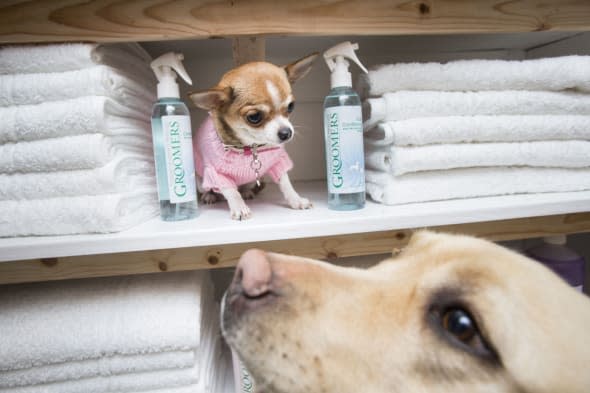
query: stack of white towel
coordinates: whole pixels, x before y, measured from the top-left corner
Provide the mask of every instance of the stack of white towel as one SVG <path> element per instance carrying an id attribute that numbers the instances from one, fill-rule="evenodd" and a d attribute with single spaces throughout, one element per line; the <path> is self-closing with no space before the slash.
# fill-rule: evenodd
<path id="1" fill-rule="evenodd" d="M 556 58 L 516 61 L 488 60 L 472 60 L 456 61 L 445 64 L 433 63 L 392 64 L 378 67 L 361 80 L 365 100 L 364 105 L 367 191 L 374 200 L 387 204 L 394 204 L 511 194 L 578 191 L 590 189 L 590 56 L 566 56 Z"/>
<path id="2" fill-rule="evenodd" d="M 150 113 L 155 97 L 155 80 L 149 68 L 150 57 L 136 44 L 97 45 L 93 44 L 64 44 L 60 45 L 8 46 L 0 49 L 0 236 L 69 234 L 119 231 L 152 217 L 158 212 L 150 128 Z"/>
<path id="3" fill-rule="evenodd" d="M 0 286 L 0 389 L 4 393 L 106 393 L 119 392 L 184 393 L 220 393 L 232 391 L 234 385 L 225 372 L 231 367 L 227 358 L 223 356 L 219 328 L 218 305 L 214 300 L 211 280 L 207 272 L 178 272 L 170 273 Z"/>

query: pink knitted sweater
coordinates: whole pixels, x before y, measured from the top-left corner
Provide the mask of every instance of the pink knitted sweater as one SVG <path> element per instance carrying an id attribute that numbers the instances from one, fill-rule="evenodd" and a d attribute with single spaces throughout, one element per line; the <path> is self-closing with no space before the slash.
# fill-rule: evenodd
<path id="1" fill-rule="evenodd" d="M 232 149 L 226 150 L 218 136 L 212 119 L 210 115 L 202 124 L 195 135 L 194 150 L 195 168 L 198 175 L 202 180 L 202 185 L 204 189 L 217 192 L 225 188 L 237 188 L 237 186 L 256 181 L 256 175 L 251 165 L 253 159 L 251 151 L 240 152 Z M 293 163 L 282 146 L 264 149 L 262 146 L 258 151 L 258 157 L 261 163 L 260 176 L 268 173 L 274 182 L 278 182 L 283 175 L 293 167 Z"/>

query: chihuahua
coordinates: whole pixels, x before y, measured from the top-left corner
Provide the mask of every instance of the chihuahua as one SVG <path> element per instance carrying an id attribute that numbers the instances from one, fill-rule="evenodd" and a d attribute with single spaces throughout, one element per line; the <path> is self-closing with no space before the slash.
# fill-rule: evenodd
<path id="1" fill-rule="evenodd" d="M 242 65 L 227 72 L 215 87 L 204 91 L 188 93 L 195 106 L 209 111 L 209 116 L 200 127 L 195 137 L 195 168 L 200 179 L 199 190 L 203 192 L 202 200 L 206 203 L 214 203 L 217 199 L 216 193 L 220 193 L 228 202 L 232 218 L 238 220 L 248 219 L 252 213 L 243 198 L 251 198 L 261 187 L 260 178 L 267 173 L 278 186 L 292 209 L 307 209 L 312 207 L 311 202 L 297 193 L 293 187 L 287 172 L 294 166 L 284 148 L 284 144 L 293 138 L 294 129 L 288 118 L 295 106 L 291 85 L 309 72 L 318 54 L 314 53 L 283 67 L 266 62 L 253 62 Z M 255 182 L 256 186 L 250 189 L 243 187 Z"/>

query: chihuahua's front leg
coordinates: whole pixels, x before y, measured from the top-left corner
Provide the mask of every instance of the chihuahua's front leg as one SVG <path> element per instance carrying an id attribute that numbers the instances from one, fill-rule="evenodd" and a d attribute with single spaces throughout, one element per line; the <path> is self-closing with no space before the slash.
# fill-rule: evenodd
<path id="1" fill-rule="evenodd" d="M 290 180 L 286 172 L 279 180 L 279 187 L 289 205 L 294 209 L 308 209 L 312 207 L 312 203 L 306 198 L 301 197 L 294 189 Z"/>
<path id="2" fill-rule="evenodd" d="M 250 218 L 251 212 L 249 208 L 244 201 L 238 190 L 233 188 L 225 188 L 220 190 L 221 194 L 224 196 L 227 201 L 229 206 L 232 219 L 239 220 L 244 220 Z"/>

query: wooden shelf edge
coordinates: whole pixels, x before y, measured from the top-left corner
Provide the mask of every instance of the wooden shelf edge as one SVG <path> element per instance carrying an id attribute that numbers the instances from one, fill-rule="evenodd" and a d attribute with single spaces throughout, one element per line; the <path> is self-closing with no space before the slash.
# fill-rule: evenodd
<path id="1" fill-rule="evenodd" d="M 139 0 L 131 1 L 110 0 L 98 1 L 74 0 L 14 0 L 0 6 L 0 43 L 17 43 L 81 41 L 101 42 L 166 40 L 175 39 L 200 39 L 216 37 L 235 37 L 269 35 L 381 35 L 404 34 L 480 33 L 551 31 L 590 31 L 590 3 L 582 1 L 575 2 L 563 0 L 549 2 L 537 0 L 507 2 L 502 0 L 425 0 L 410 2 L 404 0 L 324 1 L 269 2 L 264 0 L 237 2 L 200 0 L 190 1 Z"/>
<path id="2" fill-rule="evenodd" d="M 134 274 L 228 267 L 234 266 L 242 253 L 249 248 L 259 248 L 270 251 L 332 261 L 340 257 L 344 257 L 390 253 L 395 248 L 399 248 L 406 244 L 414 228 L 405 230 L 397 230 L 345 235 L 211 246 L 80 256 L 6 262 L 0 263 L 0 284 Z M 590 213 L 568 214 L 441 226 L 428 228 L 439 231 L 468 234 L 496 241 L 511 240 L 560 234 L 590 232 Z"/>

